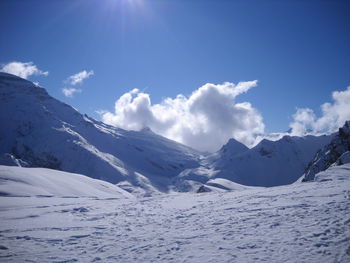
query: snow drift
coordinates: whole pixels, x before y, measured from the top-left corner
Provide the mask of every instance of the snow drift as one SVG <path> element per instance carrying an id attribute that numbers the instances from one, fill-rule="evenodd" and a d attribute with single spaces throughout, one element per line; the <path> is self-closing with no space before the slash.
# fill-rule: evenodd
<path id="1" fill-rule="evenodd" d="M 90 178 L 86 176 L 49 169 L 43 168 L 28 168 L 5 166 L 0 165 L 0 196 L 39 196 L 46 197 L 50 196 L 69 197 L 86 197 L 109 198 L 132 198 L 131 194 L 112 184 L 107 182 Z"/>

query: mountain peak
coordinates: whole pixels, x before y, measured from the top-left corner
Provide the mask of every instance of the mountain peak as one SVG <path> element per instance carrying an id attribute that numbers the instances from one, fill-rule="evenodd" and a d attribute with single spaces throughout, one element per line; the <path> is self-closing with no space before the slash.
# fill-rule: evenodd
<path id="1" fill-rule="evenodd" d="M 224 145 L 222 147 L 219 151 L 221 154 L 230 155 L 231 157 L 234 155 L 236 155 L 244 152 L 250 149 L 242 143 L 232 138 L 228 140 L 228 142 Z"/>

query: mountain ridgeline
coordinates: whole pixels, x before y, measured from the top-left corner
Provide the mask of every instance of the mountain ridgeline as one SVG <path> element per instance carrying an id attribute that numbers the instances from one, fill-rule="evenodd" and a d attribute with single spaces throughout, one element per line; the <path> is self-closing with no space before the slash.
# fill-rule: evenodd
<path id="1" fill-rule="evenodd" d="M 72 107 L 49 96 L 45 89 L 37 86 L 30 82 L 8 74 L 0 73 L 0 119 L 2 124 L 0 128 L 0 155 L 2 155 L 2 164 L 8 164 L 13 160 L 17 163 L 21 163 L 31 167 L 40 167 L 56 169 L 68 172 L 83 174 L 96 179 L 100 179 L 114 183 L 123 183 L 124 186 L 129 184 L 135 187 L 140 187 L 146 191 L 169 191 L 170 180 L 185 168 L 196 167 L 200 156 L 198 152 L 190 148 L 160 136 L 147 129 L 139 132 L 123 130 L 110 126 L 81 114 Z"/>
<path id="2" fill-rule="evenodd" d="M 217 178 L 224 178 L 240 184 L 252 186 L 273 186 L 291 184 L 300 178 L 309 162 L 317 151 L 325 145 L 331 140 L 332 136 L 309 136 L 304 137 L 286 136 L 277 141 L 263 140 L 253 148 L 239 153 L 229 154 L 226 145 L 218 152 L 208 156 L 201 164 L 199 168 L 185 170 L 181 175 L 183 178 L 197 180 L 205 183 L 208 179 Z"/>
<path id="3" fill-rule="evenodd" d="M 82 174 L 97 179 L 104 180 L 117 185 L 130 192 L 145 194 L 157 192 L 182 191 L 197 191 L 200 186 L 211 180 L 218 178 L 249 186 L 272 186 L 292 183 L 300 177 L 315 153 L 331 141 L 332 136 L 314 136 L 296 137 L 286 136 L 276 142 L 264 140 L 251 149 L 232 139 L 217 152 L 209 155 L 205 155 L 191 148 L 165 138 L 147 129 L 140 131 L 128 131 L 105 124 L 80 113 L 70 106 L 55 99 L 48 94 L 45 89 L 35 85 L 31 82 L 10 74 L 0 73 L 0 165 L 7 165 L 50 168 L 67 172 Z"/>

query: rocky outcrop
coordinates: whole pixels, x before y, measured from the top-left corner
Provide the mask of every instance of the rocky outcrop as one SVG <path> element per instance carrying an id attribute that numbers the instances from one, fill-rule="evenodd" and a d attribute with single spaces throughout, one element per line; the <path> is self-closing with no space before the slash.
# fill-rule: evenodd
<path id="1" fill-rule="evenodd" d="M 329 168 L 333 164 L 335 163 L 339 165 L 343 164 L 343 160 L 347 160 L 348 156 L 346 153 L 350 151 L 350 121 L 347 121 L 343 127 L 339 129 L 338 133 L 336 135 L 331 141 L 331 142 L 322 149 L 318 151 L 313 159 L 309 164 L 304 173 L 302 181 L 305 182 L 314 180 L 316 174 Z"/>

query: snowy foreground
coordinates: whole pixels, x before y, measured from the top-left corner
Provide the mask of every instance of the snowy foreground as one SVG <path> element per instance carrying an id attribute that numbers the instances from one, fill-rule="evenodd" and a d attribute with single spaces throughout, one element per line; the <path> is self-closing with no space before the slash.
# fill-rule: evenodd
<path id="1" fill-rule="evenodd" d="M 251 188 L 230 192 L 215 192 L 198 194 L 188 193 L 164 194 L 146 198 L 129 198 L 119 193 L 114 197 L 63 197 L 38 195 L 29 197 L 0 197 L 0 262 L 255 262 L 350 262 L 350 164 L 333 167 L 315 177 L 317 181 L 270 188 Z M 9 180 L 1 179 L 3 184 Z M 10 187 L 14 182 L 7 182 Z"/>

